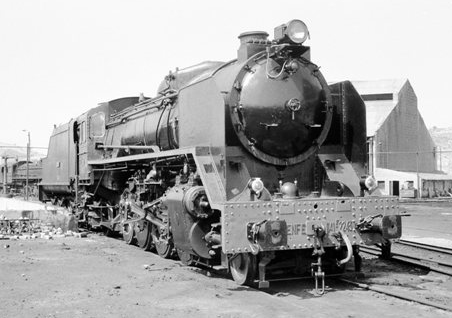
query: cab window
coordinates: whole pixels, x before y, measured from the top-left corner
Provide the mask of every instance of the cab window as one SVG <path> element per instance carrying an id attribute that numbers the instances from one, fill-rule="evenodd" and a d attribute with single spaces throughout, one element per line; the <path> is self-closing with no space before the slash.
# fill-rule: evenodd
<path id="1" fill-rule="evenodd" d="M 82 143 L 86 142 L 86 122 L 82 122 L 80 125 L 80 143 Z"/>
<path id="2" fill-rule="evenodd" d="M 75 124 L 76 126 L 76 130 L 74 134 L 74 142 L 83 143 L 86 141 L 86 126 L 85 122 L 83 122 L 79 124 Z"/>
<path id="3" fill-rule="evenodd" d="M 101 112 L 99 112 L 91 116 L 90 125 L 90 132 L 92 137 L 103 137 L 105 133 L 105 114 Z"/>

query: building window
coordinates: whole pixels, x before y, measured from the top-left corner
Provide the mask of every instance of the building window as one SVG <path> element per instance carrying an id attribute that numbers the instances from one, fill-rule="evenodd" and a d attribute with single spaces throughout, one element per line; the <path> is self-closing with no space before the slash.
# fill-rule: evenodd
<path id="1" fill-rule="evenodd" d="M 391 93 L 384 93 L 380 94 L 365 94 L 361 95 L 361 98 L 365 101 L 370 101 L 389 100 L 393 100 L 393 94 Z"/>
<path id="2" fill-rule="evenodd" d="M 383 190 L 385 190 L 385 181 L 378 181 L 378 189 Z"/>

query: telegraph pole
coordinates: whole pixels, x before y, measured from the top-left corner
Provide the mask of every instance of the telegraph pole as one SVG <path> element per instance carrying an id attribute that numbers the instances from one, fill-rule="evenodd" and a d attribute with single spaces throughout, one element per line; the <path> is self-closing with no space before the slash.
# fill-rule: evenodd
<path id="1" fill-rule="evenodd" d="M 416 141 L 417 145 L 416 160 L 416 169 L 417 187 L 418 189 L 417 194 L 417 198 L 420 199 L 422 198 L 422 180 L 421 180 L 419 172 L 420 164 L 419 151 L 420 153 L 419 136 L 420 127 L 419 122 L 420 118 L 419 117 L 419 111 L 416 112 L 417 114 L 416 118 L 417 122 L 417 137 Z"/>
<path id="2" fill-rule="evenodd" d="M 30 153 L 30 133 L 29 131 L 27 132 L 28 136 L 27 151 L 26 176 L 26 199 L 28 202 L 29 198 L 29 171 Z"/>
<path id="3" fill-rule="evenodd" d="M 25 191 L 26 199 L 28 202 L 29 198 L 29 170 L 30 152 L 30 132 L 27 130 L 23 130 L 23 132 L 27 132 L 28 138 L 27 146 L 27 150 L 26 175 L 26 186 Z"/>

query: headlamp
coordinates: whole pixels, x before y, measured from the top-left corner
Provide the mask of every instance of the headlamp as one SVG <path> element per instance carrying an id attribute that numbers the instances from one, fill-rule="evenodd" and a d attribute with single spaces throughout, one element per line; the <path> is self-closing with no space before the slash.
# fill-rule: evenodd
<path id="1" fill-rule="evenodd" d="M 309 36 L 309 32 L 307 27 L 305 23 L 300 20 L 292 20 L 287 23 L 277 27 L 274 30 L 274 38 L 278 43 L 285 42 L 290 42 L 294 44 L 301 44 L 305 42 Z"/>
<path id="2" fill-rule="evenodd" d="M 249 184 L 249 188 L 256 194 L 258 194 L 263 191 L 264 187 L 264 185 L 261 179 L 259 178 L 255 178 L 251 180 L 250 180 Z"/>
<path id="3" fill-rule="evenodd" d="M 376 180 L 371 176 L 369 176 L 365 179 L 364 184 L 366 188 L 367 188 L 369 192 L 371 192 L 376 189 L 378 185 L 377 184 Z"/>

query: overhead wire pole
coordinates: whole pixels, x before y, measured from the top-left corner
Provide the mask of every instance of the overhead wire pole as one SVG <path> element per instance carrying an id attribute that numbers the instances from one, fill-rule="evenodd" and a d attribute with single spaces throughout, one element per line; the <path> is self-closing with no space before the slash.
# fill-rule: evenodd
<path id="1" fill-rule="evenodd" d="M 29 171 L 30 153 L 30 132 L 27 130 L 23 130 L 23 132 L 27 132 L 28 138 L 27 146 L 27 150 L 26 175 L 26 184 L 25 193 L 26 199 L 28 202 L 29 198 Z"/>
<path id="2" fill-rule="evenodd" d="M 416 160 L 416 171 L 417 179 L 418 191 L 417 196 L 419 200 L 422 196 L 422 185 L 420 180 L 419 169 L 419 154 L 420 150 L 419 139 L 419 128 L 420 130 L 419 123 L 419 111 L 417 111 L 417 135 L 416 141 L 417 145 Z"/>
<path id="3" fill-rule="evenodd" d="M 26 173 L 26 199 L 28 202 L 29 198 L 29 171 L 30 155 L 30 133 L 28 130 L 27 134 L 28 134 L 27 152 L 27 156 Z"/>

